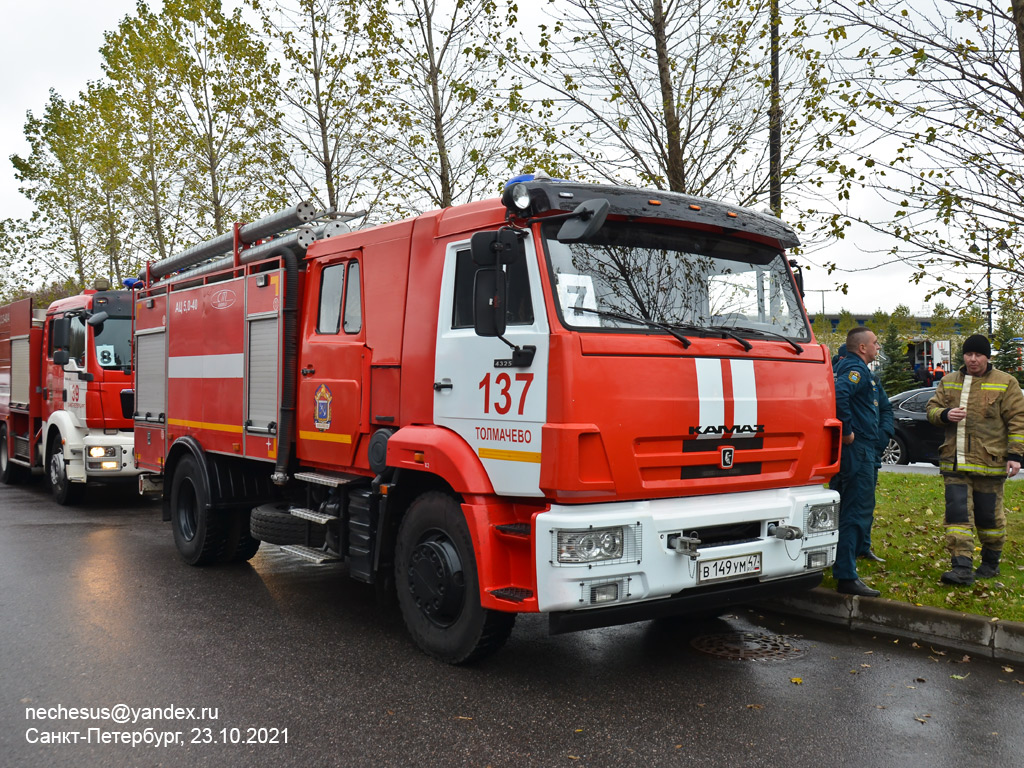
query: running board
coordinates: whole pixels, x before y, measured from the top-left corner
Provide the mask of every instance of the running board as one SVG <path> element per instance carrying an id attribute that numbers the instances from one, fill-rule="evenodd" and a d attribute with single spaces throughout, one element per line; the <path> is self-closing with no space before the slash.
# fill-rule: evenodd
<path id="1" fill-rule="evenodd" d="M 318 549 L 300 545 L 281 545 L 280 549 L 289 553 L 311 561 L 320 564 L 331 562 L 338 562 L 342 560 L 341 556 Z"/>

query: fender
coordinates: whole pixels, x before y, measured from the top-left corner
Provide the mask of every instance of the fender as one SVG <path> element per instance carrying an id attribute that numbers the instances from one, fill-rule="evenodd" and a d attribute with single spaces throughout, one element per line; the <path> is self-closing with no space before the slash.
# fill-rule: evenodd
<path id="1" fill-rule="evenodd" d="M 202 480 L 206 490 L 206 498 L 211 500 L 209 470 L 206 453 L 199 442 L 190 436 L 185 436 L 176 440 L 168 450 L 166 463 L 164 469 L 165 486 L 167 490 L 162 497 L 162 521 L 171 521 L 170 506 L 170 487 L 177 464 L 184 455 L 191 455 L 196 461 L 202 475 Z"/>
<path id="2" fill-rule="evenodd" d="M 84 449 L 84 439 L 88 431 L 79 426 L 76 420 L 66 410 L 58 410 L 53 412 L 47 420 L 44 432 L 45 436 L 44 451 L 44 468 L 49 462 L 49 444 L 55 430 L 63 441 L 67 478 L 73 482 L 82 482 L 86 481 Z"/>
<path id="3" fill-rule="evenodd" d="M 438 426 L 407 426 L 399 429 L 387 441 L 387 466 L 399 469 L 404 468 L 421 472 L 428 472 L 444 479 L 456 493 L 494 495 L 493 486 L 478 456 L 463 438 L 454 432 Z"/>

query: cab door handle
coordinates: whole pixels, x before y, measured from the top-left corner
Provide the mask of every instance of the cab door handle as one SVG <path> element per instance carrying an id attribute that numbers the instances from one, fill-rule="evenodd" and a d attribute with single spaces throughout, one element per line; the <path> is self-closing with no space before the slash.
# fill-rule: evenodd
<path id="1" fill-rule="evenodd" d="M 316 373 L 315 368 L 311 367 L 305 367 L 300 370 L 301 375 L 305 376 L 312 375 Z"/>

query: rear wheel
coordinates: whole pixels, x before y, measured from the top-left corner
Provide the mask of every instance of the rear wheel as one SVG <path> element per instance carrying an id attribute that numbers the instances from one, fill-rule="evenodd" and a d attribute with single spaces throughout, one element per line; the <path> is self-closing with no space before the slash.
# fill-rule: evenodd
<path id="1" fill-rule="evenodd" d="M 16 484 L 24 482 L 30 477 L 30 470 L 24 466 L 11 462 L 9 458 L 9 448 L 7 430 L 6 425 L 0 425 L 0 482 L 7 484 Z"/>
<path id="2" fill-rule="evenodd" d="M 893 435 L 889 440 L 888 444 L 883 450 L 881 461 L 883 464 L 896 465 L 907 465 L 909 461 L 908 451 L 905 443 L 900 437 Z"/>
<path id="3" fill-rule="evenodd" d="M 55 500 L 62 505 L 69 505 L 77 503 L 83 495 L 84 484 L 71 482 L 68 477 L 63 447 L 63 441 L 60 435 L 56 433 L 51 442 L 48 466 L 48 478 L 51 492 Z"/>
<path id="4" fill-rule="evenodd" d="M 209 506 L 209 494 L 205 479 L 195 458 L 187 455 L 180 460 L 175 468 L 170 490 L 171 521 L 176 546 L 183 559 L 191 565 L 206 565 L 222 559 L 226 550 L 227 536 L 223 519 L 211 513 Z"/>
<path id="5" fill-rule="evenodd" d="M 480 604 L 477 571 L 470 534 L 460 507 L 452 496 L 439 492 L 427 492 L 411 504 L 401 524 L 396 544 L 395 565 L 397 594 L 403 618 L 417 645 L 427 653 L 445 662 L 456 664 L 473 661 L 497 651 L 509 637 L 515 621 L 515 614 L 485 609 Z"/>
<path id="6" fill-rule="evenodd" d="M 250 514 L 248 510 L 234 510 L 228 517 L 227 543 L 223 558 L 225 562 L 245 562 L 252 558 L 258 550 L 260 545 L 260 540 L 252 537 L 250 531 Z"/>

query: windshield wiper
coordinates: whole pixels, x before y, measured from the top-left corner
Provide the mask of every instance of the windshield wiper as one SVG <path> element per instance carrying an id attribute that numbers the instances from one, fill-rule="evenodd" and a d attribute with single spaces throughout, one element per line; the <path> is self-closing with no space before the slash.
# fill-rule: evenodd
<path id="1" fill-rule="evenodd" d="M 804 350 L 802 346 L 785 335 L 772 331 L 741 326 L 733 326 L 734 330 L 737 330 L 763 336 L 773 337 L 784 341 L 788 343 L 793 347 L 797 354 L 801 354 Z"/>
<path id="2" fill-rule="evenodd" d="M 740 343 L 746 351 L 750 351 L 753 347 L 749 342 L 732 332 L 731 327 L 729 327 L 718 325 L 707 326 L 709 329 L 717 331 L 723 335 L 733 339 Z"/>
<path id="3" fill-rule="evenodd" d="M 686 350 L 692 342 L 684 335 L 680 331 L 678 327 L 615 311 L 600 310 L 587 307 L 577 306 L 570 309 L 579 312 L 587 312 L 602 317 L 664 330 L 681 342 Z M 700 327 L 692 326 L 693 330 L 700 331 Z"/>

